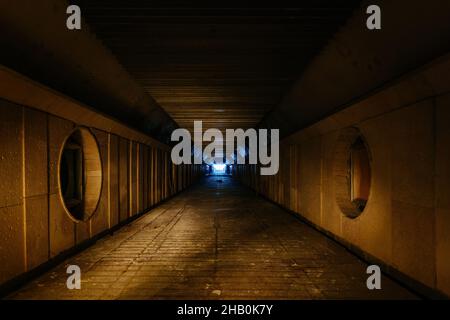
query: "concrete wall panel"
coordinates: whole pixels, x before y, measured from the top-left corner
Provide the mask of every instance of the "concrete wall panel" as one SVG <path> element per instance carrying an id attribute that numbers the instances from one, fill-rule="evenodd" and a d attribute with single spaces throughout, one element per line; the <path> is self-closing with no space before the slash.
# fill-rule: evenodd
<path id="1" fill-rule="evenodd" d="M 49 197 L 49 226 L 50 238 L 49 236 L 50 244 L 50 257 L 53 257 L 75 245 L 75 225 L 74 221 L 69 218 L 68 215 L 63 207 L 59 194 L 51 194 Z"/>
<path id="2" fill-rule="evenodd" d="M 133 215 L 137 213 L 137 202 L 138 198 L 137 193 L 137 186 L 138 188 L 137 181 L 138 170 L 137 155 L 137 146 L 136 142 L 131 141 L 130 144 L 130 166 L 129 164 L 130 172 L 129 176 L 130 180 L 130 214 Z"/>
<path id="3" fill-rule="evenodd" d="M 318 223 L 320 222 L 321 202 L 320 195 L 321 197 L 321 137 L 309 141 L 302 146 L 302 151 L 300 161 L 300 178 L 302 185 L 302 191 L 300 194 L 300 212 L 313 222 Z"/>
<path id="4" fill-rule="evenodd" d="M 138 212 L 142 212 L 144 209 L 144 196 L 143 198 L 144 190 L 144 158 L 143 153 L 144 155 L 144 149 L 143 145 L 139 143 L 138 146 L 138 209 L 137 207 Z"/>
<path id="5" fill-rule="evenodd" d="M 0 177 L 3 177 L 0 180 L 0 208 L 5 207 L 18 205 L 22 203 L 23 194 L 22 175 L 22 142 L 23 130 L 22 126 L 23 116 L 23 108 L 19 106 L 11 104 L 5 101 L 0 101 L 0 164 Z M 8 179 L 3 178 L 8 176 Z"/>
<path id="6" fill-rule="evenodd" d="M 108 176 L 109 168 L 108 154 L 109 150 L 108 139 L 108 134 L 102 131 L 94 129 L 92 131 L 95 136 L 99 146 L 101 159 L 102 163 L 102 169 L 103 173 L 102 178 L 102 189 L 99 203 L 97 209 L 90 220 L 91 224 L 91 236 L 96 235 L 101 232 L 108 229 L 110 224 L 109 219 L 110 219 L 109 212 L 109 199 L 108 195 L 109 185 L 109 174 Z"/>
<path id="7" fill-rule="evenodd" d="M 322 204 L 321 225 L 328 230 L 341 237 L 342 231 L 341 224 L 342 214 L 335 201 L 326 201 L 326 199 L 334 199 L 335 195 L 333 175 L 335 146 L 338 138 L 338 132 L 333 132 L 322 137 L 322 153 L 323 157 L 322 168 Z M 303 182 L 300 180 L 301 187 L 299 189 L 299 194 L 301 194 L 303 189 Z M 302 148 L 298 145 L 298 149 Z"/>
<path id="8" fill-rule="evenodd" d="M 27 269 L 30 270 L 45 262 L 49 259 L 49 224 L 48 217 L 49 213 L 48 198 L 48 194 L 26 198 L 25 204 L 26 208 L 26 239 L 27 261 Z"/>
<path id="9" fill-rule="evenodd" d="M 25 191 L 26 197 L 38 196 L 48 193 L 48 171 L 47 148 L 48 144 L 47 129 L 47 114 L 26 108 L 24 110 L 24 149 L 26 162 L 24 162 L 25 168 Z"/>
<path id="10" fill-rule="evenodd" d="M 149 179 L 150 190 L 149 191 L 150 195 L 149 196 L 150 201 L 150 205 L 153 206 L 155 202 L 155 197 L 156 193 L 155 186 L 155 182 L 157 178 L 156 176 L 156 172 L 157 164 L 155 160 L 155 150 L 154 148 L 150 148 L 149 155 L 150 162 Z"/>
<path id="11" fill-rule="evenodd" d="M 431 102 L 424 102 L 399 111 L 392 114 L 393 120 L 392 126 L 394 133 L 389 140 L 392 151 L 391 163 L 392 167 L 391 186 L 393 233 L 393 263 L 408 274 L 430 286 L 434 286 L 435 270 L 435 251 L 429 249 L 434 248 L 434 173 L 434 109 Z"/>
<path id="12" fill-rule="evenodd" d="M 48 208 L 48 159 L 47 114 L 30 109 L 24 108 L 24 152 L 25 194 L 26 226 L 27 269 L 31 269 L 46 261 L 49 257 L 49 224 L 48 217 L 49 213 Z"/>
<path id="13" fill-rule="evenodd" d="M 435 260 L 434 241 L 434 213 L 432 208 L 420 207 L 405 202 L 393 201 L 392 206 L 392 223 L 393 227 L 392 244 L 393 265 L 408 275 L 432 287 L 435 285 Z"/>
<path id="14" fill-rule="evenodd" d="M 119 138 L 119 195 L 120 217 L 120 222 L 124 221 L 128 218 L 129 214 L 129 140 L 123 138 Z"/>
<path id="15" fill-rule="evenodd" d="M 155 172 L 154 149 L 155 148 L 149 148 L 148 155 L 148 187 L 149 185 L 148 194 L 148 204 L 149 206 L 153 206 L 155 202 L 154 201 L 154 196 L 155 192 L 154 188 Z"/>
<path id="16" fill-rule="evenodd" d="M 23 205 L 16 205 L 7 207 L 0 208 L 0 233 L 1 237 L 0 254 L 0 283 L 20 274 L 25 271 L 25 262 L 24 245 L 25 247 L 23 224 L 24 226 L 23 215 Z"/>
<path id="17" fill-rule="evenodd" d="M 450 291 L 450 215 L 450 146 L 450 95 L 446 95 L 436 100 L 436 169 L 436 219 L 435 223 L 436 233 L 436 258 L 437 287 L 442 290 L 446 290 Z"/>
<path id="18" fill-rule="evenodd" d="M 149 196 L 148 198 L 149 190 L 148 178 L 149 164 L 149 149 L 147 146 L 143 146 L 143 150 L 142 148 L 143 154 L 143 190 L 143 210 L 147 209 L 149 206 Z"/>
<path id="19" fill-rule="evenodd" d="M 113 226 L 117 225 L 119 221 L 120 212 L 119 201 L 119 140 L 117 136 L 110 134 L 109 137 L 110 141 L 109 142 L 109 171 L 110 183 L 109 187 L 110 209 L 110 225 Z"/>

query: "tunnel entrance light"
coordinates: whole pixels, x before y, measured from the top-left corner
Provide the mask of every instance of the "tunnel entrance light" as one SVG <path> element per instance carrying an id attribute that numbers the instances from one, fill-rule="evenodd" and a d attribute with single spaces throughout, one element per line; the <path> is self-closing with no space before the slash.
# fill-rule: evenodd
<path id="1" fill-rule="evenodd" d="M 225 174 L 226 168 L 226 164 L 213 164 L 212 166 L 213 170 L 213 174 L 219 175 L 221 174 Z"/>
<path id="2" fill-rule="evenodd" d="M 229 129 L 225 129 L 225 137 L 220 129 L 216 128 L 210 128 L 203 132 L 202 121 L 194 121 L 194 140 L 191 136 L 191 132 L 188 129 L 178 128 L 173 131 L 171 137 L 171 141 L 180 141 L 172 148 L 171 155 L 172 162 L 176 165 L 185 164 L 192 164 L 193 159 L 194 164 L 211 163 L 221 163 L 224 157 L 227 164 L 235 163 L 240 164 L 262 164 L 259 166 L 261 175 L 276 175 L 279 169 L 279 129 L 257 129 L 250 128 L 246 130 L 239 128 Z M 210 141 L 210 143 L 203 148 L 203 142 Z M 195 145 L 192 148 L 192 139 Z"/>

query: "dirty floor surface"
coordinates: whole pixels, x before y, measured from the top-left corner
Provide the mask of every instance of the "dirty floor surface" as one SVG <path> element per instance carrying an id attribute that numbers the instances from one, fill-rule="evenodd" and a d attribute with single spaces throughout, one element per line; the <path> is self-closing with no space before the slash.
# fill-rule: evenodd
<path id="1" fill-rule="evenodd" d="M 110 236 L 105 237 L 89 248 L 66 261 L 7 297 L 11 299 L 348 299 L 394 299 L 415 298 L 414 295 L 387 278 L 382 278 L 382 290 L 369 291 L 366 286 L 366 264 L 361 261 L 331 240 L 276 206 L 257 196 L 250 190 L 225 177 L 208 177 L 202 182 L 139 218 Z M 66 269 L 71 263 L 81 267 L 81 290 L 68 290 L 66 286 L 67 275 Z"/>

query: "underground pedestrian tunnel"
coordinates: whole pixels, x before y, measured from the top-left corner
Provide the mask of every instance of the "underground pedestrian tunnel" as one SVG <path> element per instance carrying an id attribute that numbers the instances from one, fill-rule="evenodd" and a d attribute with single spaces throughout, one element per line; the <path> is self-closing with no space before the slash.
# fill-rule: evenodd
<path id="1" fill-rule="evenodd" d="M 450 30 L 450 4 L 447 0 L 417 1 L 376 1 L 381 11 L 381 29 L 369 29 L 366 24 L 369 1 L 303 1 L 252 5 L 243 1 L 211 4 L 200 0 L 188 5 L 175 1 L 100 1 L 0 1 L 0 295 L 7 299 L 399 299 L 448 298 L 450 291 Z M 203 130 L 216 129 L 223 133 L 223 144 L 229 141 L 226 129 L 279 130 L 279 162 L 275 174 L 261 174 L 265 164 L 233 163 L 218 151 L 217 158 L 226 159 L 225 163 L 173 163 L 171 133 L 184 127 L 194 140 L 194 121 L 202 121 Z M 368 288 L 368 266 L 376 265 L 381 271 L 381 288 Z M 77 266 L 81 273 L 80 289 L 68 289 L 68 266 Z M 81 29 L 67 27 L 69 5 L 80 7 Z M 249 160 L 249 148 L 233 151 Z M 202 140 L 201 149 L 209 144 Z"/>

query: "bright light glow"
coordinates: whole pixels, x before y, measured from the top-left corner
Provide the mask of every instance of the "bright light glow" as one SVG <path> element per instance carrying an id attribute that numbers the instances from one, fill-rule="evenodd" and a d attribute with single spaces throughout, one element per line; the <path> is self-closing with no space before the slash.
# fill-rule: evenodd
<path id="1" fill-rule="evenodd" d="M 217 173 L 217 171 L 221 172 L 219 171 L 223 171 L 225 170 L 225 166 L 227 165 L 224 164 L 213 164 L 213 168 Z"/>
<path id="2" fill-rule="evenodd" d="M 213 164 L 212 167 L 212 174 L 217 175 L 221 175 L 225 174 L 226 166 L 226 164 Z"/>

